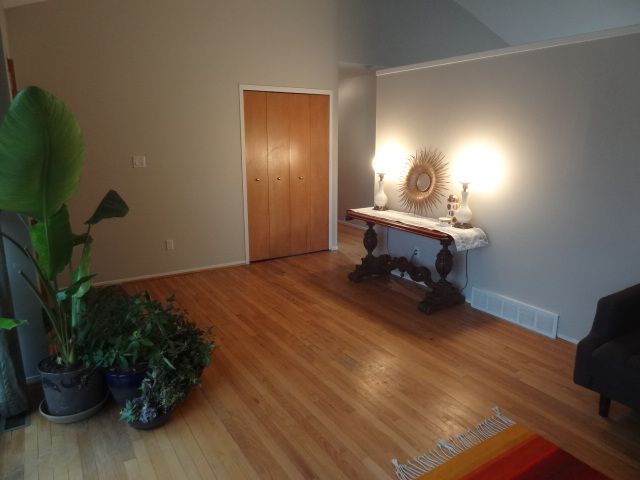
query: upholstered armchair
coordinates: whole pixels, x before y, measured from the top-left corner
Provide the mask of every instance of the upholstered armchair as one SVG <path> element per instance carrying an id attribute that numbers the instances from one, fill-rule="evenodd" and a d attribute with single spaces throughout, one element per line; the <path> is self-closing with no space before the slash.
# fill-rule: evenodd
<path id="1" fill-rule="evenodd" d="M 574 382 L 600 393 L 599 414 L 604 417 L 608 416 L 610 405 L 612 399 L 629 406 L 636 410 L 640 410 L 640 284 L 604 297 L 598 301 L 594 322 L 590 333 L 578 344 L 577 349 L 574 376 Z"/>

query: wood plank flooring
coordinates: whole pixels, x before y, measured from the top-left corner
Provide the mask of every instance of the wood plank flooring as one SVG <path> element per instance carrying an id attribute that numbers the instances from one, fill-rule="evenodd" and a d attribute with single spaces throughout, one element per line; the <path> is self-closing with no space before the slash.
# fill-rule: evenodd
<path id="1" fill-rule="evenodd" d="M 340 226 L 340 252 L 327 252 L 128 284 L 129 291 L 144 289 L 161 298 L 175 292 L 179 303 L 201 325 L 215 325 L 218 345 L 212 366 L 203 375 L 203 385 L 182 404 L 165 427 L 151 432 L 138 432 L 119 422 L 117 409 L 112 406 L 86 422 L 67 426 L 53 425 L 33 414 L 30 427 L 0 436 L 0 477 L 8 479 L 258 479 L 393 479 L 390 458 L 405 460 L 431 448 L 437 440 L 459 432 L 487 415 L 491 407 L 498 404 L 510 416 L 615 479 L 640 479 L 640 420 L 638 414 L 614 403 L 609 420 L 597 416 L 597 395 L 571 382 L 575 346 L 562 341 L 553 341 L 463 306 L 427 317 L 415 309 L 422 291 L 404 281 L 379 279 L 353 285 L 346 276 L 363 251 L 360 241 L 362 231 Z"/>

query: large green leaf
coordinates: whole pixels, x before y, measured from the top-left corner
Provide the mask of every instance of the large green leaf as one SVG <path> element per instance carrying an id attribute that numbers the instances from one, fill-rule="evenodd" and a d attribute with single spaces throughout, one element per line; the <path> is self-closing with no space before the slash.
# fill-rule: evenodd
<path id="1" fill-rule="evenodd" d="M 73 235 L 71 229 L 68 211 L 66 205 L 63 205 L 61 209 L 54 215 L 32 226 L 29 232 L 30 237 L 33 248 L 36 254 L 37 261 L 41 269 L 47 280 L 51 280 L 66 267 L 71 259 L 73 246 Z"/>
<path id="2" fill-rule="evenodd" d="M 11 318 L 0 317 L 0 330 L 9 330 L 14 328 L 14 327 L 27 323 L 23 320 L 19 320 L 9 319 Z"/>
<path id="3" fill-rule="evenodd" d="M 51 94 L 37 87 L 27 87 L 19 93 L 13 101 L 0 127 L 0 209 L 25 214 L 41 221 L 59 211 L 62 206 L 71 196 L 76 189 L 79 181 L 84 153 L 84 145 L 81 130 L 73 115 L 66 105 Z"/>
<path id="4" fill-rule="evenodd" d="M 129 209 L 126 203 L 115 190 L 109 190 L 98 206 L 94 213 L 85 223 L 90 225 L 94 225 L 104 219 L 118 217 L 123 217 L 128 213 Z"/>

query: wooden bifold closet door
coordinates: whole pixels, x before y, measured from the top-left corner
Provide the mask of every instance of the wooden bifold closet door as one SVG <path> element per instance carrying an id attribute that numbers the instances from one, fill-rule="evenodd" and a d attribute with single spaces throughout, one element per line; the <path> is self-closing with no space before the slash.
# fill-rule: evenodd
<path id="1" fill-rule="evenodd" d="M 329 95 L 251 91 L 244 91 L 245 156 L 249 233 L 249 255 L 251 261 L 261 260 L 328 249 L 329 131 Z"/>

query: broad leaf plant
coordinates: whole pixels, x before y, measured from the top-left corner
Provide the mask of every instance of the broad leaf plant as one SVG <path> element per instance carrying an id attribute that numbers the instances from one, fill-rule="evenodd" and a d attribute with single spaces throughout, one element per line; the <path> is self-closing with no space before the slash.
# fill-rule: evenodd
<path id="1" fill-rule="evenodd" d="M 66 204 L 78 187 L 84 156 L 84 143 L 81 130 L 74 116 L 64 103 L 45 90 L 32 86 L 24 89 L 15 97 L 0 127 L 0 210 L 21 214 L 29 231 L 31 248 L 21 245 L 7 234 L 0 232 L 4 238 L 15 245 L 32 263 L 38 275 L 39 282 L 34 283 L 24 271 L 19 272 L 42 306 L 50 325 L 58 362 L 62 365 L 73 366 L 78 362 L 77 337 L 84 321 L 80 300 L 90 288 L 94 275 L 90 274 L 91 260 L 91 227 L 104 219 L 125 216 L 129 208 L 117 192 L 110 190 L 100 203 L 92 216 L 85 223 L 87 231 L 80 235 L 73 234 Z M 22 322 L 14 319 L 0 318 L 0 328 L 11 329 Z M 69 273 L 68 285 L 61 288 L 59 277 L 66 269 Z M 74 266 L 72 260 L 74 248 L 81 249 L 78 265 Z"/>

